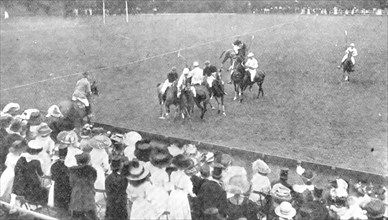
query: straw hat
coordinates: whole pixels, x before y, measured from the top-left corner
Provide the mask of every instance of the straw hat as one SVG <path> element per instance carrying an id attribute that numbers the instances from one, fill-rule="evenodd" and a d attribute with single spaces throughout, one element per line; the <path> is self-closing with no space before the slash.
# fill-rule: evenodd
<path id="1" fill-rule="evenodd" d="M 292 200 L 291 191 L 289 188 L 280 183 L 278 183 L 274 185 L 271 190 L 271 195 L 276 199 L 282 201 L 290 201 Z"/>
<path id="2" fill-rule="evenodd" d="M 288 219 L 292 219 L 296 214 L 296 210 L 292 207 L 291 203 L 287 202 L 282 202 L 279 206 L 275 208 L 275 214 L 281 217 Z"/>
<path id="3" fill-rule="evenodd" d="M 142 164 L 138 163 L 140 162 L 135 160 L 130 162 L 130 167 L 129 174 L 127 177 L 128 180 L 132 181 L 136 181 L 141 180 L 149 176 L 150 172 L 148 169 L 146 169 Z"/>
<path id="4" fill-rule="evenodd" d="M 168 146 L 168 150 L 170 154 L 174 157 L 180 154 L 183 154 L 184 153 L 183 149 L 179 148 L 176 144 L 171 144 L 173 145 Z"/>
<path id="5" fill-rule="evenodd" d="M 222 174 L 223 172 L 224 166 L 218 163 L 214 163 L 212 172 L 211 175 L 212 173 L 212 178 L 216 179 L 218 180 L 222 178 Z"/>
<path id="6" fill-rule="evenodd" d="M 38 135 L 42 136 L 46 136 L 50 134 L 51 132 L 52 134 L 52 129 L 50 129 L 48 125 L 45 123 L 41 123 L 38 128 L 37 131 L 38 131 Z"/>
<path id="7" fill-rule="evenodd" d="M 43 149 L 43 145 L 40 143 L 43 143 L 37 140 L 32 140 L 28 142 L 28 147 L 31 149 L 38 150 Z"/>
<path id="8" fill-rule="evenodd" d="M 138 141 L 142 140 L 142 136 L 139 133 L 132 131 L 130 132 L 129 132 L 125 134 L 124 133 L 123 142 L 126 146 L 132 147 L 134 148 L 137 141 Z"/>
<path id="9" fill-rule="evenodd" d="M 104 149 L 110 147 L 112 144 L 111 139 L 104 135 L 98 135 L 96 136 L 95 136 L 89 140 L 89 144 L 92 148 L 99 149 Z"/>
<path id="10" fill-rule="evenodd" d="M 267 174 L 271 173 L 271 169 L 269 167 L 263 160 L 259 159 L 255 161 L 252 164 L 252 169 L 254 172 L 258 172 L 258 173 L 266 175 Z"/>

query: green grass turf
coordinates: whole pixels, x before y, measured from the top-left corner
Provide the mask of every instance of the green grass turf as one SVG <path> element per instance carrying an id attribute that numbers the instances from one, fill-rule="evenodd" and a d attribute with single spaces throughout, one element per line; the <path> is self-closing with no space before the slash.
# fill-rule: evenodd
<path id="1" fill-rule="evenodd" d="M 350 17 L 279 15 L 230 15 L 193 14 L 189 15 L 143 15 L 130 17 L 130 23 L 125 23 L 125 17 L 107 17 L 107 24 L 103 26 L 101 17 L 85 17 L 74 19 L 32 17 L 15 18 L 1 22 L 1 105 L 11 101 L 20 103 L 22 108 L 33 107 L 46 110 L 50 105 L 71 96 L 76 81 L 81 75 L 75 75 L 13 89 L 9 88 L 65 75 L 91 70 L 100 85 L 101 95 L 95 101 L 96 120 L 104 123 L 162 134 L 252 150 L 264 153 L 387 175 L 388 166 L 387 155 L 387 17 L 360 16 Z M 160 110 L 156 94 L 156 84 L 165 80 L 167 73 L 173 65 L 181 72 L 186 62 L 175 53 L 154 58 L 154 56 L 183 48 L 181 52 L 190 65 L 195 59 L 203 63 L 207 59 L 219 66 L 221 51 L 231 48 L 235 35 L 247 33 L 239 38 L 249 44 L 251 35 L 256 34 L 251 49 L 256 55 L 260 66 L 266 73 L 264 85 L 265 98 L 255 99 L 257 87 L 246 93 L 242 104 L 232 100 L 234 91 L 231 85 L 226 85 L 226 118 L 213 111 L 206 112 L 204 121 L 199 119 L 199 109 L 195 110 L 193 121 L 189 123 L 159 120 Z M 336 68 L 345 51 L 345 29 L 348 33 L 348 43 L 354 42 L 358 50 L 356 72 L 352 74 L 350 83 L 341 83 L 341 72 Z M 224 80 L 228 81 L 230 75 L 224 71 Z M 152 58 L 141 62 L 130 63 L 148 57 Z"/>

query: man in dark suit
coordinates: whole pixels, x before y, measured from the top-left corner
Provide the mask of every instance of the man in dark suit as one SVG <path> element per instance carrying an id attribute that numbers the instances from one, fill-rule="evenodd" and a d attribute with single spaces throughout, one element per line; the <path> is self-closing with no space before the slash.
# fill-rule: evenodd
<path id="1" fill-rule="evenodd" d="M 222 217 L 226 217 L 227 201 L 227 197 L 226 192 L 223 187 L 222 176 L 222 171 L 223 167 L 222 165 L 218 166 L 215 166 L 212 172 L 212 176 L 209 180 L 204 182 L 200 188 L 197 195 L 202 212 L 201 215 L 202 219 L 210 219 L 210 216 L 207 216 L 208 210 L 211 210 L 215 208 L 218 210 L 218 214 Z"/>

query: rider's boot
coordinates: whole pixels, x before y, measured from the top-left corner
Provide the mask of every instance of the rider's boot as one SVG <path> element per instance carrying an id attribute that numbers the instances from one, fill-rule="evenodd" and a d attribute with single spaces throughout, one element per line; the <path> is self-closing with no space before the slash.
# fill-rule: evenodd
<path id="1" fill-rule="evenodd" d="M 230 82 L 229 80 L 228 84 L 232 84 L 232 74 L 230 77 Z"/>

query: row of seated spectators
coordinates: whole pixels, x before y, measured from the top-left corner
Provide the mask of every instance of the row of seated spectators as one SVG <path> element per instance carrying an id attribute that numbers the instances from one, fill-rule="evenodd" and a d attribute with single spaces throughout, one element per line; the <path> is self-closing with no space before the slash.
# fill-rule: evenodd
<path id="1" fill-rule="evenodd" d="M 3 109 L 0 120 L 1 156 L 1 164 L 3 168 L 0 180 L 0 198 L 15 207 L 23 200 L 30 204 L 30 209 L 38 211 L 43 206 L 51 206 L 61 210 L 73 219 L 98 219 L 99 215 L 108 220 L 145 219 L 168 219 L 173 220 L 190 219 L 199 220 L 222 219 L 232 220 L 283 219 L 383 219 L 387 216 L 386 187 L 365 182 L 351 183 L 341 178 L 332 180 L 328 186 L 318 186 L 315 181 L 317 174 L 314 170 L 304 169 L 301 164 L 297 165 L 296 172 L 300 181 L 293 183 L 289 182 L 289 168 L 281 169 L 277 179 L 268 179 L 272 169 L 264 160 L 256 159 L 249 168 L 234 165 L 234 159 L 230 155 L 220 152 L 201 152 L 193 145 L 164 144 L 142 138 L 140 134 L 132 131 L 125 134 L 116 134 L 87 124 L 79 131 L 75 129 L 69 130 L 64 126 L 58 126 L 62 116 L 57 106 L 50 107 L 46 116 L 42 115 L 38 110 L 26 110 L 19 116 L 20 106 L 13 102 Z M 11 216 L 15 211 L 11 208 L 7 212 Z"/>

